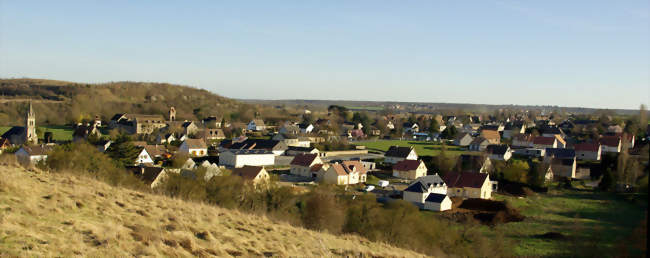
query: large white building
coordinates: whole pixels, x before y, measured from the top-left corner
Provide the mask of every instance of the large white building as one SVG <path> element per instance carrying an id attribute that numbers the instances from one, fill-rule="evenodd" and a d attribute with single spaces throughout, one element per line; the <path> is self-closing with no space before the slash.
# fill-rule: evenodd
<path id="1" fill-rule="evenodd" d="M 226 150 L 228 151 L 221 152 L 219 158 L 219 165 L 223 166 L 239 168 L 247 165 L 250 166 L 271 166 L 275 164 L 275 156 L 273 152 L 265 150 Z"/>
<path id="2" fill-rule="evenodd" d="M 447 185 L 438 174 L 421 177 L 416 180 L 403 191 L 403 200 L 411 202 L 425 209 L 437 211 L 443 211 L 451 209 L 452 205 L 452 201 L 447 195 Z"/>

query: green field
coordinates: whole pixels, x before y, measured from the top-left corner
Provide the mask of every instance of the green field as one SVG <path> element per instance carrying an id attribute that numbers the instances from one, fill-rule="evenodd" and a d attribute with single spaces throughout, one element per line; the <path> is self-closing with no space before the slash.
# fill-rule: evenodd
<path id="1" fill-rule="evenodd" d="M 390 146 L 414 146 L 416 151 L 418 155 L 423 156 L 434 156 L 440 154 L 441 144 L 437 143 L 430 142 L 399 140 L 375 140 L 373 141 L 362 141 L 353 143 L 356 145 L 366 146 L 367 150 L 384 151 L 388 150 Z M 447 145 L 447 155 L 456 155 L 474 153 L 460 147 Z"/>
<path id="2" fill-rule="evenodd" d="M 48 131 L 53 133 L 53 139 L 56 141 L 68 141 L 72 140 L 73 128 L 69 126 L 56 126 L 52 125 L 50 126 L 44 126 L 38 127 L 37 132 L 39 136 L 39 139 L 43 139 L 44 133 Z M 11 128 L 6 126 L 0 126 L 0 135 L 3 134 Z"/>
<path id="3" fill-rule="evenodd" d="M 499 195 L 493 197 L 497 200 L 506 200 L 527 217 L 524 221 L 504 224 L 491 228 L 485 227 L 490 233 L 499 232 L 503 233 L 507 239 L 511 239 L 514 245 L 514 253 L 518 256 L 567 256 L 569 252 L 574 255 L 590 257 L 598 256 L 605 257 L 621 252 L 621 245 L 630 247 L 634 244 L 629 242 L 634 231 L 645 218 L 647 210 L 647 195 L 639 197 L 645 201 L 630 201 L 619 195 L 588 190 L 551 190 L 547 193 L 525 198 L 521 198 Z M 562 234 L 568 239 L 556 240 L 542 239 L 534 236 L 556 231 Z"/>

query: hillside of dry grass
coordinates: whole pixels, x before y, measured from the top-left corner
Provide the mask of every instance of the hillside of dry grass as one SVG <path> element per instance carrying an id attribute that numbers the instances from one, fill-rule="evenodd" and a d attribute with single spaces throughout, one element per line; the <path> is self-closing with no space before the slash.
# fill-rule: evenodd
<path id="1" fill-rule="evenodd" d="M 0 166 L 0 256 L 28 256 L 32 257 L 73 256 L 232 256 L 324 257 L 339 256 L 386 257 L 417 257 L 422 255 L 409 251 L 370 241 L 354 236 L 336 236 L 294 227 L 264 218 L 207 205 L 182 201 L 166 197 L 117 188 L 98 181 L 66 174 L 51 174 L 46 172 L 28 171 L 18 166 Z"/>

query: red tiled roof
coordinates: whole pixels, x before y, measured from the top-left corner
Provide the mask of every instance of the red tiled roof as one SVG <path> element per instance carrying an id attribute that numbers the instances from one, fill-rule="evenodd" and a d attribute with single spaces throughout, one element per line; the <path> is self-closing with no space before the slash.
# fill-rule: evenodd
<path id="1" fill-rule="evenodd" d="M 550 137 L 538 136 L 533 139 L 533 144 L 550 145 L 551 145 L 555 142 L 556 138 L 554 137 Z"/>
<path id="2" fill-rule="evenodd" d="M 348 171 L 348 173 L 352 171 L 353 166 L 359 174 L 363 174 L 367 173 L 367 171 L 360 161 L 343 161 L 342 163 Z"/>
<path id="3" fill-rule="evenodd" d="M 417 169 L 422 161 L 420 160 L 402 160 L 395 164 L 393 167 L 394 170 L 403 171 L 408 171 Z"/>
<path id="4" fill-rule="evenodd" d="M 618 147 L 620 144 L 620 138 L 616 136 L 604 136 L 599 140 L 601 145 L 604 145 L 614 147 Z"/>
<path id="5" fill-rule="evenodd" d="M 446 184 L 451 188 L 469 187 L 472 188 L 480 188 L 487 179 L 488 174 L 482 173 L 460 172 L 461 173 L 455 172 L 450 172 L 445 175 L 443 179 Z"/>
<path id="6" fill-rule="evenodd" d="M 233 170 L 233 174 L 241 177 L 246 180 L 251 180 L 255 178 L 262 171 L 263 167 L 259 166 L 245 166 L 240 168 L 236 168 Z"/>
<path id="7" fill-rule="evenodd" d="M 574 149 L 577 151 L 584 151 L 597 152 L 600 146 L 598 143 L 579 143 L 574 145 Z"/>
<path id="8" fill-rule="evenodd" d="M 316 164 L 312 166 L 310 171 L 315 172 L 320 170 L 323 166 L 323 164 Z"/>
<path id="9" fill-rule="evenodd" d="M 318 154 L 299 154 L 294 157 L 295 158 L 291 161 L 290 165 L 294 165 L 301 166 L 309 167 L 314 160 L 316 159 L 317 155 Z"/>

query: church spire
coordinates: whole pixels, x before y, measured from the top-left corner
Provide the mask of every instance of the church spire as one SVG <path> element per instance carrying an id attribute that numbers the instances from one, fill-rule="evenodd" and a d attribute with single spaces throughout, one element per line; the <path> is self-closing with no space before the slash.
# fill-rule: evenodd
<path id="1" fill-rule="evenodd" d="M 38 137 L 36 133 L 35 114 L 32 104 L 31 99 L 29 102 L 29 108 L 28 112 L 26 116 L 25 137 L 25 143 L 28 144 L 38 144 Z"/>

